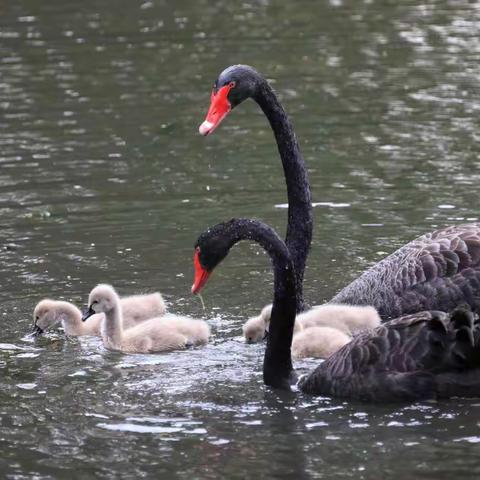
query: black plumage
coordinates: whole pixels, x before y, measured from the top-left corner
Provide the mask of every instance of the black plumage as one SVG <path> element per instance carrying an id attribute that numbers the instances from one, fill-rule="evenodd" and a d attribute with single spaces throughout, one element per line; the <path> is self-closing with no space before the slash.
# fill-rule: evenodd
<path id="1" fill-rule="evenodd" d="M 477 298 L 480 292 L 480 224 L 474 223 L 440 229 L 417 238 L 373 266 L 336 295 L 330 302 L 357 305 L 370 305 L 375 307 L 383 319 L 388 319 L 425 310 L 435 310 L 450 311 L 460 303 L 464 302 L 473 308 L 477 307 Z"/>
<path id="2" fill-rule="evenodd" d="M 391 320 L 373 330 L 361 333 L 299 381 L 300 390 L 310 394 L 341 397 L 375 402 L 408 401 L 456 396 L 480 396 L 480 321 L 468 304 L 458 306 L 450 313 L 438 311 L 423 311 Z M 213 270 L 235 243 L 246 239 L 258 242 L 270 255 L 274 268 L 274 298 L 263 368 L 265 383 L 273 387 L 288 387 L 293 374 L 290 350 L 296 311 L 295 274 L 290 252 L 274 230 L 261 222 L 245 219 L 234 219 L 228 222 L 216 225 L 200 236 L 196 245 L 202 265 L 208 271 Z M 418 261 L 407 262 L 396 278 L 401 289 L 409 281 L 412 303 L 418 296 L 413 289 L 423 283 L 414 281 L 423 278 L 423 282 L 441 282 L 442 277 L 438 274 L 428 277 L 425 271 L 449 271 L 457 258 L 467 258 L 443 253 L 454 244 L 452 251 L 470 252 L 469 245 L 475 235 L 464 232 L 455 232 L 452 226 L 450 242 L 442 241 L 442 234 L 437 235 L 437 242 L 424 249 L 427 254 L 418 256 L 414 248 L 412 257 L 432 268 L 418 270 Z M 452 303 L 451 285 L 440 284 L 435 290 L 446 289 L 445 297 Z M 457 273 L 446 279 L 464 276 L 466 270 L 476 271 L 470 267 L 459 272 L 457 263 Z M 474 248 L 468 265 L 474 265 L 478 259 Z M 471 281 L 457 281 L 455 285 L 462 291 L 464 283 L 471 285 Z"/>

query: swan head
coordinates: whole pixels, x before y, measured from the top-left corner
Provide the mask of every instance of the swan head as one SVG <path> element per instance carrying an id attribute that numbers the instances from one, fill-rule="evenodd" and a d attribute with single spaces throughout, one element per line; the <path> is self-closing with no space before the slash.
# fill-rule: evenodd
<path id="1" fill-rule="evenodd" d="M 89 293 L 88 307 L 82 316 L 82 320 L 85 321 L 91 316 L 97 313 L 110 311 L 115 308 L 119 301 L 118 295 L 111 285 L 103 284 L 99 284 Z"/>
<path id="2" fill-rule="evenodd" d="M 249 66 L 245 65 L 233 65 L 224 70 L 215 81 L 212 92 L 210 106 L 205 121 L 199 126 L 199 134 L 206 136 L 213 132 L 232 109 L 247 99 L 255 96 L 260 84 L 264 79 L 256 70 Z"/>
<path id="3" fill-rule="evenodd" d="M 57 321 L 55 314 L 55 301 L 50 299 L 44 299 L 37 304 L 34 310 L 33 315 L 34 323 L 33 334 L 36 336 L 43 334 L 45 330 L 55 324 Z"/>
<path id="4" fill-rule="evenodd" d="M 192 286 L 192 293 L 197 295 L 207 282 L 212 272 L 215 268 L 227 255 L 233 243 L 231 234 L 234 229 L 234 221 L 233 219 L 228 222 L 223 222 L 212 227 L 200 235 L 195 245 L 194 262 L 194 283 Z"/>

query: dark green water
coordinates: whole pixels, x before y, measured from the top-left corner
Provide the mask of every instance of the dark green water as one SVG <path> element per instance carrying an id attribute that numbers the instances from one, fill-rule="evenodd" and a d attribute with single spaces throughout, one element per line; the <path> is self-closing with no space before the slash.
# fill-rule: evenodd
<path id="1" fill-rule="evenodd" d="M 306 275 L 306 297 L 312 304 L 324 301 L 363 270 L 410 239 L 437 226 L 479 219 L 480 10 L 476 2 L 448 1 L 290 1 L 211 2 L 206 0 L 146 1 L 11 0 L 0 5 L 0 243 L 2 247 L 0 307 L 0 471 L 2 478 L 340 478 L 478 478 L 480 471 L 480 401 L 453 400 L 448 402 L 382 407 L 297 395 L 280 395 L 265 388 L 260 375 L 263 347 L 246 345 L 240 339 L 242 322 L 270 300 L 273 280 L 267 259 L 255 246 L 239 245 L 215 274 L 205 292 L 206 312 L 191 294 L 193 244 L 198 234 L 209 226 L 233 216 L 254 216 L 285 232 L 285 188 L 275 144 L 266 121 L 252 101 L 238 108 L 210 138 L 201 138 L 196 131 L 207 110 L 211 85 L 222 68 L 237 62 L 252 64 L 271 79 L 293 121 L 310 171 L 316 221 L 313 245 Z M 98 339 L 67 340 L 54 333 L 34 343 L 26 339 L 35 302 L 46 296 L 85 303 L 91 287 L 106 280 L 123 294 L 159 290 L 167 297 L 169 310 L 207 318 L 215 336 L 207 348 L 165 355 L 122 355 L 105 351 Z M 309 368 L 316 362 L 304 362 L 296 367 Z"/>

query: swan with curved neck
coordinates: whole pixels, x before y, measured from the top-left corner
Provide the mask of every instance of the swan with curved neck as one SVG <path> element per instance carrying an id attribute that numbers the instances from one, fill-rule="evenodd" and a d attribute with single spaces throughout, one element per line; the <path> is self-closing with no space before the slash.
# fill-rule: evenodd
<path id="1" fill-rule="evenodd" d="M 466 302 L 475 309 L 475 296 L 480 284 L 480 223 L 447 227 L 421 236 L 402 247 L 372 267 L 338 293 L 330 302 L 337 304 L 368 305 L 375 307 L 383 320 L 428 309 L 451 310 L 460 302 Z M 310 193 L 306 170 L 291 123 L 268 82 L 254 68 L 244 65 L 235 65 L 224 70 L 215 82 L 207 115 L 199 130 L 202 135 L 208 135 L 213 132 L 232 109 L 249 97 L 257 102 L 268 119 L 273 130 L 282 162 L 287 187 L 289 210 L 286 243 L 292 257 L 296 271 L 298 307 L 299 312 L 304 310 L 302 282 L 305 265 L 312 237 L 312 217 Z"/>
<path id="2" fill-rule="evenodd" d="M 299 381 L 299 388 L 306 393 L 381 402 L 394 401 L 406 401 L 457 396 L 480 397 L 480 321 L 468 308 L 461 308 L 450 314 L 437 311 L 426 311 L 392 320 L 371 331 L 360 334 L 331 356 L 311 373 Z M 208 280 L 213 270 L 228 254 L 231 247 L 240 240 L 253 240 L 260 244 L 271 257 L 274 269 L 274 295 L 270 326 L 263 366 L 264 382 L 271 387 L 289 388 L 293 373 L 291 357 L 291 348 L 296 310 L 295 277 L 290 253 L 275 231 L 261 222 L 244 219 L 234 219 L 214 226 L 199 236 L 195 248 L 194 260 L 195 276 L 192 292 L 197 294 Z"/>
<path id="3" fill-rule="evenodd" d="M 282 163 L 287 186 L 288 204 L 288 222 L 285 242 L 291 254 L 296 273 L 296 290 L 298 311 L 302 311 L 304 307 L 303 290 L 303 279 L 306 261 L 309 251 L 312 238 L 313 219 L 310 189 L 307 172 L 291 122 L 273 90 L 265 78 L 249 65 L 234 65 L 224 70 L 219 76 L 215 82 L 211 96 L 211 103 L 205 121 L 200 125 L 199 132 L 203 135 L 209 135 L 215 130 L 230 111 L 248 98 L 253 99 L 261 108 L 268 120 L 273 131 Z"/>

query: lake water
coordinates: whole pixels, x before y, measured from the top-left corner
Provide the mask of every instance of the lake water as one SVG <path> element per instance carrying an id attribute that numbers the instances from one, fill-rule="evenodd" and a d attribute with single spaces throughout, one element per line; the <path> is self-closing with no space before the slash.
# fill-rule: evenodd
<path id="1" fill-rule="evenodd" d="M 100 1 L 14 0 L 0 6 L 0 244 L 2 248 L 0 307 L 0 472 L 3 479 L 104 478 L 356 478 L 478 478 L 480 474 L 480 401 L 457 400 L 409 405 L 377 406 L 270 391 L 261 383 L 262 345 L 246 345 L 241 338 L 241 324 L 271 299 L 273 278 L 268 259 L 256 245 L 240 244 L 215 273 L 204 293 L 206 311 L 191 294 L 193 245 L 199 233 L 215 223 L 236 216 L 260 218 L 284 233 L 286 221 L 284 180 L 271 131 L 257 106 L 249 101 L 234 111 L 211 137 L 201 138 L 196 132 L 207 111 L 212 83 L 223 68 L 234 63 L 252 64 L 270 78 L 293 121 L 309 170 L 315 209 L 315 232 L 305 280 L 306 300 L 320 304 L 372 264 L 416 236 L 439 226 L 479 220 L 480 10 L 476 2 L 460 1 L 284 1 L 215 2 L 204 0 Z M 106 351 L 96 338 L 67 339 L 54 332 L 35 342 L 25 336 L 32 329 L 32 311 L 37 301 L 46 296 L 85 304 L 90 289 L 98 282 L 110 282 L 123 294 L 161 290 L 171 311 L 206 318 L 213 331 L 212 342 L 205 348 L 163 355 L 124 355 Z M 295 365 L 301 372 L 318 362 L 304 361 Z"/>

